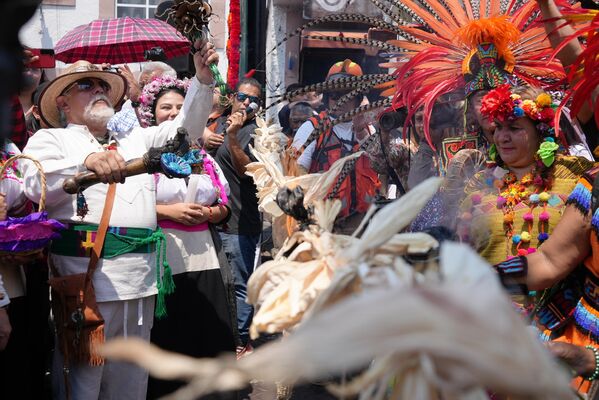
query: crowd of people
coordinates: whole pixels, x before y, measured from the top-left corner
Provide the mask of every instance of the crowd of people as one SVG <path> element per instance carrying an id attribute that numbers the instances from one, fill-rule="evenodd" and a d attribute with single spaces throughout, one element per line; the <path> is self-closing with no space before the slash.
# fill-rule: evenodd
<path id="1" fill-rule="evenodd" d="M 72 64 L 50 81 L 43 69 L 25 68 L 23 89 L 14 100 L 13 136 L 3 145 L 2 162 L 22 153 L 40 162 L 43 172 L 33 162 L 20 158 L 8 168 L 0 183 L 0 220 L 28 216 L 41 201 L 50 217 L 64 227 L 44 252 L 0 254 L 0 375 L 5 379 L 0 391 L 7 398 L 137 399 L 161 397 L 177 389 L 182 383 L 152 378 L 142 368 L 103 359 L 97 348 L 114 337 L 136 336 L 172 351 L 196 357 L 213 357 L 227 352 L 238 358 L 250 356 L 256 343 L 249 339 L 253 308 L 247 301 L 247 281 L 262 261 L 269 216 L 259 209 L 256 186 L 246 170 L 257 159 L 252 155 L 257 109 L 265 106 L 262 83 L 247 75 L 226 91 L 215 85 L 210 66 L 219 60 L 211 42 L 197 40 L 193 57 L 195 75 L 181 80 L 167 63 L 147 62 L 137 77 L 127 66 L 95 65 L 83 60 Z M 328 194 L 342 202 L 333 230 L 340 234 L 352 234 L 372 206 L 382 207 L 434 175 L 446 178 L 441 188 L 410 225 L 411 232 L 441 231 L 444 239 L 466 242 L 494 267 L 520 314 L 530 319 L 554 355 L 570 364 L 576 373 L 575 388 L 585 394 L 599 377 L 598 229 L 597 172 L 599 133 L 594 108 L 599 88 L 594 89 L 575 117 L 557 103 L 575 85 L 560 91 L 538 79 L 518 80 L 504 41 L 482 35 L 462 64 L 464 85 L 446 90 L 431 106 L 386 110 L 381 114 L 393 117 L 391 126 L 360 112 L 345 119 L 352 111 L 374 102 L 373 94 L 342 88 L 305 92 L 299 84 L 290 85 L 276 119 L 286 137 L 287 175 L 322 173 L 344 157 L 364 150 L 354 163 L 345 167 Z M 187 178 L 135 171 L 131 161 L 176 144 L 183 127 L 190 146 L 184 157 L 192 172 Z M 536 0 L 550 44 L 556 49 L 573 34 L 553 0 Z M 347 58 L 334 63 L 322 79 L 327 82 L 365 76 L 361 64 Z M 584 48 L 574 39 L 556 53 L 562 69 L 571 66 Z M 89 172 L 95 173 L 98 184 L 83 183 L 74 195 L 63 190 L 64 181 Z M 33 232 L 14 241 L 40 239 Z M 398 82 L 397 93 L 414 82 Z"/>

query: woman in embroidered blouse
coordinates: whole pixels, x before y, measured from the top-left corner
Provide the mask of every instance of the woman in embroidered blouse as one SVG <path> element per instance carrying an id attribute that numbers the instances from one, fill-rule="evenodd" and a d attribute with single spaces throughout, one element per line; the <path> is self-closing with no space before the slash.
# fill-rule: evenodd
<path id="1" fill-rule="evenodd" d="M 163 348 L 196 357 L 213 357 L 224 352 L 235 353 L 234 317 L 228 295 L 227 286 L 224 281 L 228 275 L 225 269 L 221 275 L 218 253 L 209 224 L 222 223 L 228 217 L 227 196 L 229 189 L 228 184 L 220 169 L 210 156 L 196 150 L 192 176 L 185 179 L 171 179 L 157 175 L 157 210 L 158 222 L 167 237 L 167 258 L 172 269 L 175 286 L 174 293 L 166 297 L 167 316 L 163 319 L 155 319 L 150 341 Z M 167 76 L 155 80 L 144 87 L 141 99 L 142 106 L 141 115 L 147 125 L 151 125 L 174 119 L 182 106 L 187 83 Z M 177 388 L 179 384 L 150 378 L 148 386 L 148 398 L 161 397 Z"/>
<path id="2" fill-rule="evenodd" d="M 550 95 L 538 89 L 527 87 L 510 88 L 507 84 L 491 91 L 484 97 L 481 111 L 497 125 L 493 135 L 494 144 L 489 152 L 495 164 L 477 174 L 465 187 L 466 197 L 462 204 L 458 232 L 462 240 L 469 241 L 482 257 L 493 264 L 514 256 L 532 253 L 550 236 L 562 213 L 567 195 L 571 192 L 581 175 L 593 166 L 591 162 L 582 158 L 565 156 L 556 154 L 559 148 L 553 127 L 554 109 Z"/>
<path id="3" fill-rule="evenodd" d="M 582 370 L 587 372 L 587 377 L 592 375 L 594 380 L 599 377 L 594 353 L 598 354 L 599 338 L 599 215 L 597 200 L 592 200 L 593 183 L 599 171 L 599 167 L 595 167 L 583 175 L 567 200 L 563 216 L 545 243 L 535 253 L 509 260 L 495 266 L 505 286 L 510 287 L 521 287 L 525 290 L 541 290 L 554 287 L 543 299 L 538 307 L 535 323 L 541 332 L 541 339 L 569 343 L 579 346 L 578 350 L 565 348 L 568 352 L 563 357 L 573 365 L 579 364 Z M 586 392 L 589 388 L 589 381 L 577 378 L 574 386 L 581 392 Z M 583 369 L 585 364 L 593 365 Z M 590 346 L 585 349 L 581 346 Z"/>

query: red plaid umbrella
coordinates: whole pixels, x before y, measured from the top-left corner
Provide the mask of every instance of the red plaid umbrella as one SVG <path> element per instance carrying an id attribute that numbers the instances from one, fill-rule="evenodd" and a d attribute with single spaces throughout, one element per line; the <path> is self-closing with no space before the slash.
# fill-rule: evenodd
<path id="1" fill-rule="evenodd" d="M 75 28 L 58 41 L 55 47 L 56 58 L 66 63 L 72 63 L 78 60 L 86 60 L 92 63 L 107 63 L 116 64 L 130 62 L 145 62 L 144 51 L 154 47 L 162 47 L 168 59 L 189 53 L 190 42 L 180 34 L 172 26 L 158 19 L 147 19 L 124 17 L 120 18 L 95 20 L 88 24 L 79 26 Z"/>

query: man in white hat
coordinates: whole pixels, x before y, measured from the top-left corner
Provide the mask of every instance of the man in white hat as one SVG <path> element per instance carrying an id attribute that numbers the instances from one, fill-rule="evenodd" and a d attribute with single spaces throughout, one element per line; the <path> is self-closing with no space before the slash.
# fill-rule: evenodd
<path id="1" fill-rule="evenodd" d="M 194 142 L 202 132 L 211 109 L 213 79 L 208 65 L 219 61 L 212 44 L 197 41 L 195 45 L 194 63 L 197 72 L 191 83 L 181 111 L 176 119 L 157 126 L 116 133 L 107 130 L 107 124 L 114 113 L 113 105 L 122 100 L 127 88 L 126 80 L 117 73 L 100 70 L 89 63 L 77 63 L 49 84 L 40 97 L 40 116 L 52 129 L 40 129 L 29 141 L 24 152 L 40 161 L 47 179 L 46 208 L 50 217 L 69 225 L 60 238 L 54 241 L 50 250 L 50 260 L 59 276 L 86 273 L 91 249 L 104 207 L 109 185 L 99 184 L 86 189 L 81 196 L 68 195 L 62 188 L 64 179 L 85 171 L 94 171 L 104 183 L 118 183 L 103 253 L 92 279 L 100 312 L 104 320 L 104 335 L 106 340 L 118 336 L 136 336 L 149 340 L 157 288 L 162 259 L 157 260 L 156 249 L 161 243 L 148 243 L 138 246 L 123 246 L 125 236 L 143 240 L 156 237 L 155 180 L 150 174 L 126 177 L 125 160 L 141 157 L 151 147 L 160 147 L 175 135 L 178 127 L 185 126 Z M 56 345 L 54 365 L 55 398 L 63 399 L 68 389 L 72 399 L 146 399 L 147 372 L 131 365 L 107 361 L 102 365 L 80 363 L 68 365 L 67 379 L 63 379 L 63 356 Z M 39 202 L 42 192 L 41 176 L 31 163 L 24 166 L 26 194 L 31 200 Z"/>

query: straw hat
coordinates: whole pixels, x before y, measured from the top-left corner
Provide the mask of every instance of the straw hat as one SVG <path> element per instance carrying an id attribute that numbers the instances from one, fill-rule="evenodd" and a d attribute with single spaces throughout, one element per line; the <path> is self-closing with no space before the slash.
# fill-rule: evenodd
<path id="1" fill-rule="evenodd" d="M 67 87 L 79 80 L 85 78 L 96 78 L 105 81 L 110 85 L 111 89 L 107 96 L 114 107 L 124 98 L 127 87 L 127 83 L 124 77 L 117 73 L 102 70 L 98 67 L 86 61 L 78 61 L 67 68 L 63 74 L 52 80 L 42 92 L 39 101 L 39 108 L 40 116 L 49 127 L 56 128 L 60 127 L 60 115 L 56 100 Z"/>

